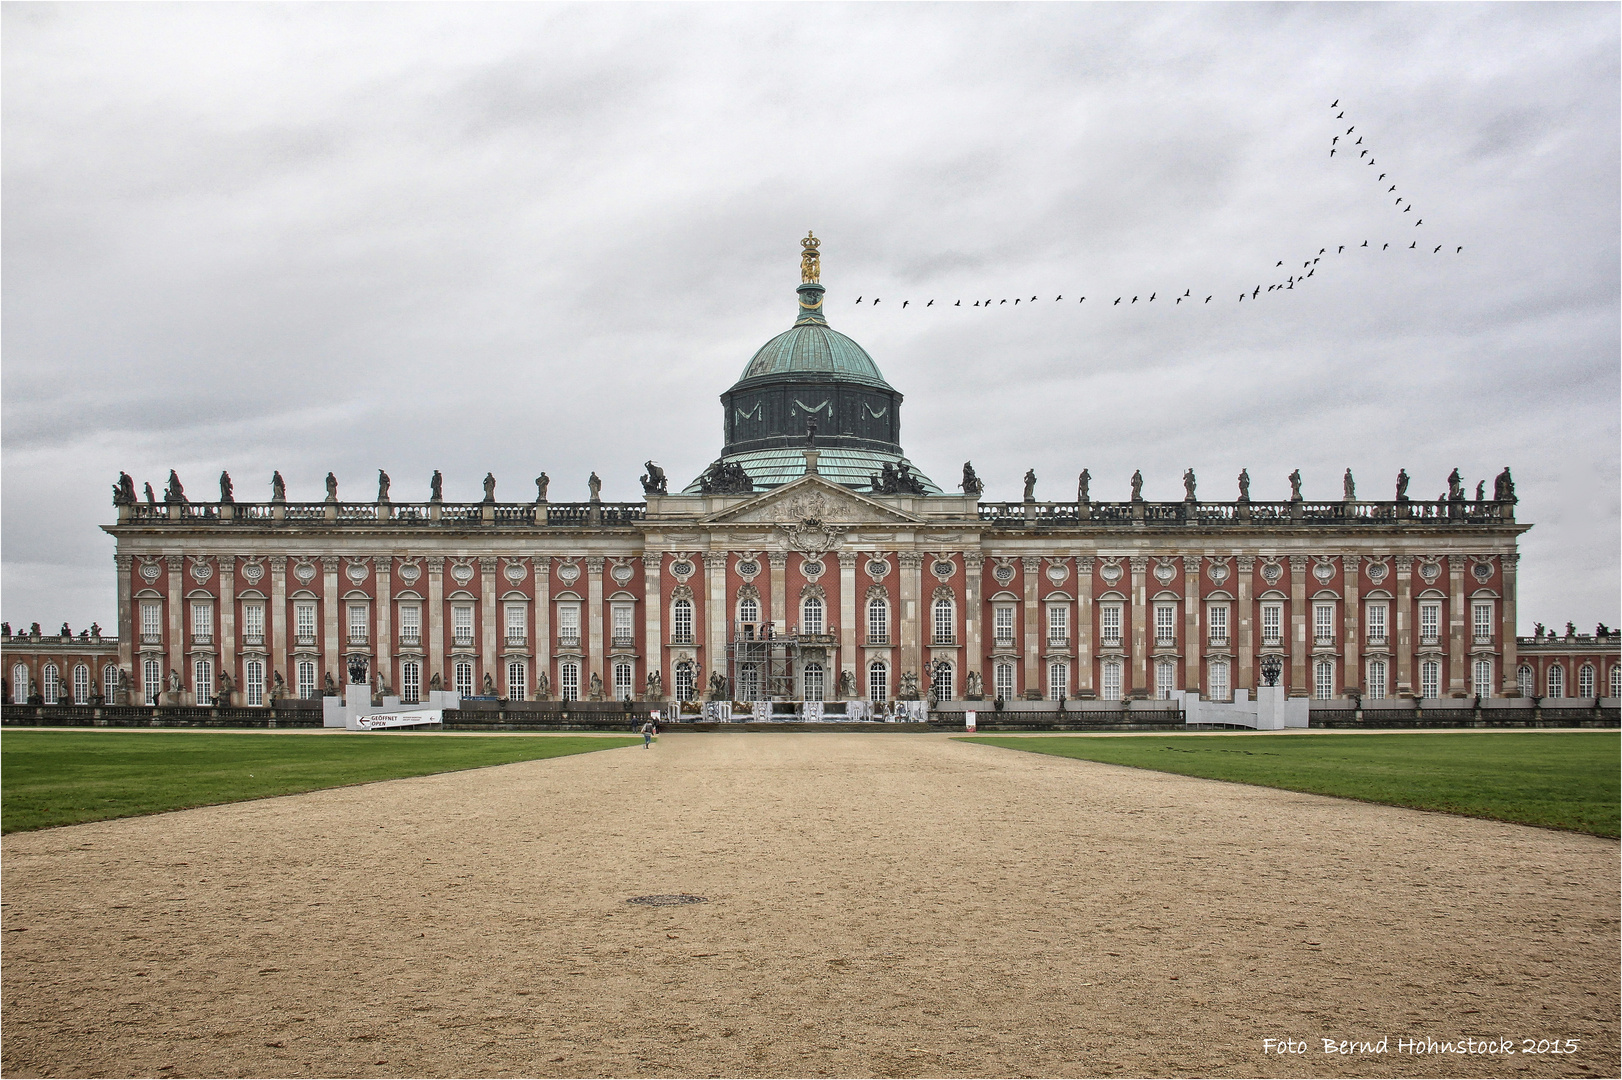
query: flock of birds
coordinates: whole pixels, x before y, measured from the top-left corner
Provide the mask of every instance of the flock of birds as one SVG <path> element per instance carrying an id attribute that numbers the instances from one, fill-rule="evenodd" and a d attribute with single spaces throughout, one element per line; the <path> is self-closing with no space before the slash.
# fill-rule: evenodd
<path id="1" fill-rule="evenodd" d="M 1365 136 L 1358 133 L 1355 122 L 1340 133 L 1337 123 L 1347 117 L 1338 98 L 1329 107 L 1335 114 L 1336 127 L 1329 144 L 1329 157 L 1378 168 L 1371 146 L 1365 145 Z M 1315 277 L 1321 260 L 1329 254 L 1329 247 L 1321 247 L 1316 254 L 1305 259 L 1298 270 L 1291 264 L 1283 280 L 1256 284 L 1253 288 L 1239 291 L 1237 302 L 1258 301 L 1262 295 L 1293 291 Z M 1373 183 L 1382 187 L 1392 181 L 1383 194 L 1396 196 L 1393 208 L 1406 227 L 1406 215 L 1413 214 L 1415 208 L 1411 200 L 1399 192 L 1392 173 L 1379 171 Z M 960 299 L 943 306 L 983 308 L 1038 304 L 1041 298 L 1035 294 L 1028 298 L 972 300 L 968 306 Z M 1107 296 L 1095 298 L 1095 303 L 1111 307 L 1161 301 L 1156 289 L 1145 298 L 1140 294 L 1121 294 L 1110 301 Z M 1167 298 L 1175 297 L 1174 308 L 1186 300 L 1192 304 L 1209 304 L 1218 296 L 1214 292 L 1198 298 L 1189 287 L 1183 294 L 1170 293 Z M 1374 250 L 1371 240 L 1364 239 L 1360 244 L 1336 244 L 1335 255 L 1343 255 L 1351 246 L 1354 251 Z M 863 294 L 854 303 L 878 307 L 883 297 L 867 298 Z M 1399 240 L 1395 242 L 1398 249 L 1422 252 L 1417 237 L 1404 249 Z M 1424 227 L 1422 215 L 1414 214 L 1412 228 Z M 1432 255 L 1442 254 L 1446 244 L 1436 244 L 1431 251 Z M 1393 241 L 1381 241 L 1379 251 L 1390 251 Z M 901 311 L 910 308 L 915 302 L 907 298 L 900 303 Z M 917 305 L 922 309 L 935 307 L 936 299 Z M 1273 270 L 1285 269 L 1285 260 L 1279 259 Z M 1089 296 L 1077 295 L 1076 304 L 1084 304 Z M 1052 302 L 1064 302 L 1065 294 L 1057 294 Z M 1457 245 L 1453 254 L 1462 254 L 1463 245 Z"/>

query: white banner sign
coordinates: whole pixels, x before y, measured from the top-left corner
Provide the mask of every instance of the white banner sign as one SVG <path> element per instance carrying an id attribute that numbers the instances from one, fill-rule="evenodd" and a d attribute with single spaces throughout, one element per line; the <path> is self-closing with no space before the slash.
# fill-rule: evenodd
<path id="1" fill-rule="evenodd" d="M 976 711 L 970 710 L 964 713 L 966 731 L 971 732 L 976 731 L 977 715 Z"/>
<path id="2" fill-rule="evenodd" d="M 355 726 L 361 730 L 371 730 L 428 724 L 442 723 L 443 710 L 436 709 L 419 711 L 395 713 L 382 713 L 360 716 L 355 719 Z"/>

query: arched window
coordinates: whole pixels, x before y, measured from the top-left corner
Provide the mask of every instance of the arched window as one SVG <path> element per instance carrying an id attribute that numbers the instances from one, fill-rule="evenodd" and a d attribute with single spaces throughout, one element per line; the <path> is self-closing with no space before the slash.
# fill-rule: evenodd
<path id="1" fill-rule="evenodd" d="M 953 700 L 955 696 L 955 689 L 954 668 L 951 661 L 943 660 L 935 662 L 931 675 L 931 692 L 937 701 L 946 701 Z"/>
<path id="2" fill-rule="evenodd" d="M 1472 666 L 1472 692 L 1484 698 L 1493 697 L 1493 662 L 1489 659 L 1482 658 L 1476 660 Z"/>
<path id="3" fill-rule="evenodd" d="M 419 704 L 421 691 L 421 669 L 419 663 L 413 660 L 402 661 L 401 670 L 401 699 L 404 704 Z"/>
<path id="4" fill-rule="evenodd" d="M 888 645 L 888 605 L 886 600 L 878 596 L 869 601 L 867 609 L 868 625 L 868 644 L 873 645 Z"/>
<path id="5" fill-rule="evenodd" d="M 214 695 L 213 665 L 211 660 L 204 658 L 199 658 L 194 661 L 193 680 L 194 702 L 198 705 L 208 704 L 212 702 Z"/>
<path id="6" fill-rule="evenodd" d="M 1440 663 L 1433 660 L 1428 660 L 1421 663 L 1420 668 L 1420 695 L 1422 699 L 1433 699 L 1439 697 Z"/>
<path id="7" fill-rule="evenodd" d="M 810 662 L 804 665 L 802 674 L 803 694 L 803 700 L 810 701 L 821 701 L 824 697 L 824 669 L 820 663 Z"/>
<path id="8" fill-rule="evenodd" d="M 257 660 L 250 660 L 245 663 L 244 693 L 246 706 L 263 706 L 265 702 L 265 678 L 263 661 Z"/>
<path id="9" fill-rule="evenodd" d="M 1534 672 L 1530 665 L 1523 664 L 1517 670 L 1517 682 L 1519 691 L 1522 697 L 1532 697 L 1534 692 Z"/>
<path id="10" fill-rule="evenodd" d="M 1015 694 L 1015 687 L 1014 666 L 1009 663 L 1004 662 L 994 665 L 994 697 L 1007 701 L 1012 700 Z"/>
<path id="11" fill-rule="evenodd" d="M 681 661 L 676 664 L 674 670 L 674 691 L 676 699 L 683 702 L 696 700 L 696 677 L 694 665 L 691 661 Z"/>
<path id="12" fill-rule="evenodd" d="M 868 696 L 872 702 L 881 704 L 888 701 L 888 672 L 887 665 L 881 661 L 874 661 L 868 665 Z"/>
<path id="13" fill-rule="evenodd" d="M 1068 664 L 1061 662 L 1051 662 L 1048 667 L 1048 698 L 1052 701 L 1059 701 L 1069 696 L 1069 669 Z"/>
<path id="14" fill-rule="evenodd" d="M 162 681 L 161 666 L 156 659 L 150 658 L 143 661 L 142 670 L 142 691 L 144 705 L 155 705 L 162 690 Z"/>
<path id="15" fill-rule="evenodd" d="M 1176 661 L 1168 659 L 1162 659 L 1156 663 L 1155 673 L 1156 689 L 1156 698 L 1163 700 L 1169 700 L 1176 689 Z"/>
<path id="16" fill-rule="evenodd" d="M 41 681 L 41 687 L 44 704 L 54 705 L 59 703 L 59 690 L 60 684 L 59 669 L 55 663 L 47 663 L 42 670 Z"/>
<path id="17" fill-rule="evenodd" d="M 297 692 L 300 699 L 313 699 L 317 697 L 316 665 L 314 661 L 302 660 L 297 663 Z"/>
<path id="18" fill-rule="evenodd" d="M 933 607 L 933 643 L 939 645 L 950 645 L 955 643 L 955 630 L 954 603 L 949 599 L 943 597 L 935 600 Z"/>
<path id="19" fill-rule="evenodd" d="M 738 603 L 738 618 L 740 623 L 752 625 L 759 622 L 760 609 L 758 601 L 752 597 L 745 597 Z"/>
<path id="20" fill-rule="evenodd" d="M 686 599 L 676 599 L 671 606 L 671 644 L 693 644 L 693 602 Z"/>
<path id="21" fill-rule="evenodd" d="M 12 704 L 27 704 L 29 676 L 26 665 L 19 663 L 13 666 L 11 673 L 12 687 Z"/>
<path id="22" fill-rule="evenodd" d="M 802 603 L 801 632 L 805 634 L 822 634 L 824 630 L 824 605 L 821 598 L 814 596 L 807 596 Z"/>
<path id="23" fill-rule="evenodd" d="M 1547 697 L 1552 698 L 1563 698 L 1565 694 L 1565 682 L 1563 666 L 1556 664 L 1550 667 L 1547 673 Z"/>
<path id="24" fill-rule="evenodd" d="M 739 664 L 738 671 L 738 688 L 739 700 L 752 702 L 761 700 L 760 673 L 760 664 L 756 662 L 744 662 Z"/>
<path id="25" fill-rule="evenodd" d="M 1609 697 L 1613 699 L 1622 698 L 1622 664 L 1613 664 L 1610 670 L 1609 687 Z"/>
<path id="26" fill-rule="evenodd" d="M 455 692 L 464 697 L 470 697 L 474 695 L 474 678 L 473 663 L 466 661 L 459 661 L 454 665 L 453 674 L 453 685 Z"/>
<path id="27" fill-rule="evenodd" d="M 1229 681 L 1229 666 L 1226 660 L 1215 660 L 1210 662 L 1208 669 L 1208 678 L 1207 693 L 1208 699 L 1212 701 L 1223 702 L 1231 700 L 1232 692 Z"/>
<path id="28" fill-rule="evenodd" d="M 1577 680 L 1577 697 L 1582 698 L 1588 698 L 1595 697 L 1595 670 L 1591 664 L 1586 663 L 1579 668 Z"/>
<path id="29" fill-rule="evenodd" d="M 1385 660 L 1370 660 L 1368 666 L 1367 684 L 1365 688 L 1367 697 L 1371 699 L 1383 699 L 1387 697 L 1387 669 Z"/>
<path id="30" fill-rule="evenodd" d="M 571 661 L 560 664 L 560 701 L 579 701 L 580 681 L 580 669 L 577 663 Z"/>
<path id="31" fill-rule="evenodd" d="M 1104 662 L 1102 666 L 1101 695 L 1104 700 L 1113 701 L 1122 700 L 1122 665 L 1117 661 L 1112 660 Z"/>
<path id="32" fill-rule="evenodd" d="M 1314 697 L 1320 700 L 1327 700 L 1334 697 L 1334 662 L 1326 659 L 1317 661 L 1314 670 Z"/>
<path id="33" fill-rule="evenodd" d="M 507 663 L 507 700 L 521 702 L 527 699 L 527 664 L 521 660 L 512 660 Z"/>
<path id="34" fill-rule="evenodd" d="M 81 663 L 75 665 L 73 669 L 73 701 L 75 705 L 85 705 L 89 703 L 91 681 L 89 665 Z M 1592 669 L 1588 668 L 1590 675 L 1590 683 L 1592 683 Z"/>
<path id="35" fill-rule="evenodd" d="M 634 697 L 633 676 L 633 669 L 631 664 L 624 662 L 616 662 L 613 667 L 613 674 L 614 696 L 616 700 L 623 701 Z"/>
<path id="36" fill-rule="evenodd" d="M 116 702 L 119 669 L 116 664 L 107 664 L 103 670 L 103 702 L 110 705 Z"/>

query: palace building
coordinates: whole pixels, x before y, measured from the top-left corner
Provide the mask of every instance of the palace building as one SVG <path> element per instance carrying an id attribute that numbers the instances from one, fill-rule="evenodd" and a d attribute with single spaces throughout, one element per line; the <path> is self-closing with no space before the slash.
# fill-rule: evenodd
<path id="1" fill-rule="evenodd" d="M 331 475 L 325 502 L 286 502 L 278 473 L 270 502 L 236 502 L 227 476 L 218 502 L 188 501 L 174 475 L 162 501 L 123 476 L 115 492 L 118 633 L 104 657 L 81 662 L 96 696 L 109 696 L 116 675 L 130 703 L 264 705 L 278 697 L 317 697 L 354 678 L 409 703 L 434 688 L 502 699 L 841 701 L 1158 698 L 1186 691 L 1218 702 L 1252 694 L 1269 668 L 1294 698 L 1508 698 L 1544 690 L 1549 663 L 1526 668 L 1515 630 L 1518 521 L 1508 469 L 1490 498 L 1468 498 L 1455 474 L 1442 501 L 1377 501 L 1357 499 L 1348 472 L 1341 501 L 1290 500 L 1250 501 L 1244 476 L 1237 501 L 1201 501 L 1190 470 L 1179 502 L 1091 500 L 1084 472 L 1075 500 L 1003 502 L 985 502 L 971 467 L 949 493 L 903 455 L 902 398 L 862 347 L 827 324 L 817 240 L 805 239 L 794 323 L 760 348 L 723 394 L 722 453 L 694 482 L 673 493 L 651 462 L 635 503 L 590 502 L 551 503 L 543 473 L 534 501 L 498 502 L 489 476 L 482 501 L 445 501 L 436 478 L 428 502 L 394 502 L 384 475 L 375 500 L 341 501 Z M 1619 693 L 1615 638 L 1595 647 L 1587 684 L 1575 669 L 1563 674 L 1562 695 Z M 24 697 L 17 677 L 40 678 L 43 652 L 11 674 L 12 701 Z M 22 638 L 7 638 L 13 667 Z"/>

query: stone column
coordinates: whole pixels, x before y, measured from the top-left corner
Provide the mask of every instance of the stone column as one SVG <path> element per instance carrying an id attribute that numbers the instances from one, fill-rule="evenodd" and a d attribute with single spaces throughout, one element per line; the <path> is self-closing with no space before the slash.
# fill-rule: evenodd
<path id="1" fill-rule="evenodd" d="M 915 551 L 898 552 L 899 578 L 900 635 L 898 643 L 900 647 L 899 671 L 895 673 L 897 692 L 900 686 L 900 675 L 910 671 L 918 676 L 920 695 L 926 690 L 927 678 L 921 666 L 922 647 L 921 636 L 923 632 L 920 621 L 919 600 L 921 588 L 921 569 L 924 557 L 923 553 Z"/>
<path id="2" fill-rule="evenodd" d="M 787 552 L 772 552 L 768 554 L 770 586 L 770 609 L 767 615 L 768 619 L 780 623 L 779 631 L 785 634 L 790 633 L 798 619 L 791 619 L 787 604 L 786 587 L 786 572 Z"/>
<path id="3" fill-rule="evenodd" d="M 550 620 L 551 608 L 550 590 L 551 558 L 547 556 L 536 556 L 532 559 L 535 604 L 534 619 L 536 673 L 534 677 L 535 685 L 539 686 L 540 672 L 545 671 L 553 693 L 559 692 L 552 666 L 552 644 Z"/>
<path id="4" fill-rule="evenodd" d="M 1244 555 L 1235 557 L 1235 583 L 1236 607 L 1234 616 L 1237 658 L 1237 680 L 1234 688 L 1252 689 L 1259 684 L 1253 673 L 1255 650 L 1254 606 L 1252 601 L 1253 575 L 1255 560 L 1253 556 Z"/>
<path id="5" fill-rule="evenodd" d="M 644 652 L 646 657 L 646 674 L 659 673 L 661 684 L 668 691 L 670 684 L 665 678 L 662 663 L 662 588 L 661 584 L 662 554 L 655 552 L 645 552 L 642 557 L 644 576 L 643 596 L 645 612 Z M 646 696 L 645 686 L 640 696 Z"/>
<path id="6" fill-rule="evenodd" d="M 1290 555 L 1291 576 L 1290 671 L 1288 697 L 1305 697 L 1311 695 L 1306 673 L 1308 645 L 1307 636 L 1310 630 L 1305 578 L 1308 558 L 1301 555 Z"/>
<path id="7" fill-rule="evenodd" d="M 705 608 L 707 630 L 699 669 L 701 681 L 707 681 L 708 674 L 719 673 L 727 676 L 726 637 L 727 605 L 726 600 L 726 565 L 728 556 L 725 551 L 711 551 L 703 553 L 708 591 Z M 773 562 L 773 578 L 778 576 L 777 563 Z M 774 559 L 781 553 L 774 553 Z"/>
<path id="8" fill-rule="evenodd" d="M 1447 557 L 1449 572 L 1449 645 L 1448 667 L 1449 677 L 1448 693 L 1450 697 L 1461 698 L 1469 696 L 1466 672 L 1470 646 L 1465 577 L 1466 560 L 1464 556 L 1454 554 Z"/>
<path id="9" fill-rule="evenodd" d="M 982 645 L 983 602 L 982 597 L 984 556 L 978 553 L 964 552 L 965 573 L 964 620 L 965 646 L 961 677 L 963 681 L 963 692 L 967 693 L 969 671 L 978 672 L 981 676 L 984 690 L 984 668 L 985 656 Z"/>
<path id="10" fill-rule="evenodd" d="M 1201 628 L 1202 604 L 1200 592 L 1200 572 L 1203 558 L 1196 554 L 1183 554 L 1185 622 L 1184 634 L 1185 664 L 1184 690 L 1199 694 L 1201 687 L 1201 660 L 1204 644 Z M 1230 619 L 1229 630 L 1230 636 L 1236 632 Z"/>
<path id="11" fill-rule="evenodd" d="M 169 641 L 168 660 L 171 670 L 181 673 L 183 687 L 191 684 L 185 661 L 185 617 L 183 556 L 171 555 L 165 557 L 166 562 L 169 617 L 168 622 Z M 169 672 L 163 672 L 164 684 L 167 689 Z"/>
<path id="12" fill-rule="evenodd" d="M 393 694 L 398 694 L 399 689 L 392 676 L 392 556 L 377 556 L 372 559 L 374 569 L 375 617 L 374 621 L 376 669 L 373 673 L 374 677 L 380 676 Z"/>
<path id="13" fill-rule="evenodd" d="M 1093 647 L 1095 622 L 1093 592 L 1094 557 L 1078 555 L 1075 560 L 1077 572 L 1077 608 L 1075 629 L 1077 653 L 1077 696 L 1082 699 L 1096 699 L 1097 693 L 1094 683 L 1094 664 Z"/>
<path id="14" fill-rule="evenodd" d="M 1041 673 L 1041 656 L 1044 640 L 1044 629 L 1041 625 L 1041 614 L 1038 593 L 1040 582 L 1041 558 L 1028 556 L 1021 559 L 1023 593 L 1024 691 L 1041 690 L 1044 683 Z"/>
<path id="15" fill-rule="evenodd" d="M 1131 654 L 1126 668 L 1127 686 L 1123 687 L 1123 697 L 1145 699 L 1150 693 L 1147 672 L 1147 656 L 1149 647 L 1147 638 L 1148 618 L 1146 573 L 1148 558 L 1132 555 L 1129 559 L 1130 575 L 1130 644 Z"/>
<path id="16" fill-rule="evenodd" d="M 340 660 L 340 607 L 338 587 L 339 558 L 332 556 L 323 556 L 320 560 L 322 568 L 323 598 L 322 602 L 324 635 L 323 652 L 324 674 L 331 673 L 342 694 L 348 675 Z"/>
<path id="17" fill-rule="evenodd" d="M 241 681 L 236 666 L 235 601 L 234 591 L 235 583 L 236 555 L 221 555 L 217 560 L 219 607 L 220 654 L 219 669 L 221 674 L 229 673 L 236 688 L 224 704 L 233 705 L 242 704 Z"/>
<path id="18" fill-rule="evenodd" d="M 853 690 L 858 684 L 856 677 L 857 637 L 857 610 L 855 573 L 857 553 L 843 549 L 836 554 L 840 571 L 840 670 L 850 672 Z"/>
<path id="19" fill-rule="evenodd" d="M 443 587 L 444 558 L 440 556 L 431 556 L 424 559 L 428 575 L 427 590 L 428 594 L 425 614 L 428 645 L 427 666 L 427 679 L 430 686 L 434 676 L 439 676 L 441 688 L 449 689 L 445 681 L 445 611 Z"/>
<path id="20" fill-rule="evenodd" d="M 587 602 L 589 617 L 588 670 L 604 680 L 606 698 L 612 698 L 612 687 L 609 683 L 605 669 L 604 660 L 606 654 L 604 636 L 604 588 L 603 581 L 604 557 L 591 556 L 586 559 L 588 575 L 588 593 Z"/>
<path id="21" fill-rule="evenodd" d="M 295 693 L 295 673 L 289 669 L 287 614 L 286 557 L 277 555 L 267 560 L 270 575 L 269 628 L 271 648 L 270 657 L 271 672 L 267 672 L 267 698 L 270 687 L 274 685 L 275 672 L 283 673 L 284 685 L 290 695 Z"/>
<path id="22" fill-rule="evenodd" d="M 1361 557 L 1357 555 L 1344 555 L 1341 560 L 1343 569 L 1343 687 L 1347 690 L 1357 689 L 1361 691 L 1363 682 L 1360 666 L 1360 633 L 1361 619 L 1360 596 L 1360 569 Z"/>
<path id="23" fill-rule="evenodd" d="M 1508 552 L 1500 556 L 1502 588 L 1500 644 L 1502 697 L 1519 697 L 1516 609 L 1517 601 L 1517 572 L 1518 552 Z"/>
<path id="24" fill-rule="evenodd" d="M 136 623 L 133 611 L 133 587 L 132 583 L 133 557 L 126 554 L 115 554 L 115 564 L 117 576 L 117 612 L 119 633 L 118 660 L 120 668 L 125 672 L 133 696 L 137 685 L 133 670 L 133 658 L 140 628 Z"/>
<path id="25" fill-rule="evenodd" d="M 491 676 L 498 697 L 505 697 L 505 673 L 501 670 L 498 659 L 501 642 L 497 635 L 501 632 L 498 617 L 500 603 L 496 580 L 497 559 L 493 557 L 480 557 L 480 632 L 481 642 L 480 659 L 482 672 Z M 597 580 L 600 600 L 600 576 L 601 560 L 598 560 Z M 476 684 L 476 691 L 482 694 L 482 677 Z"/>
<path id="26" fill-rule="evenodd" d="M 1396 670 L 1396 697 L 1415 697 L 1413 675 L 1413 626 L 1412 575 L 1413 557 L 1409 555 L 1397 555 L 1393 560 L 1396 573 L 1396 598 L 1393 611 Z"/>

